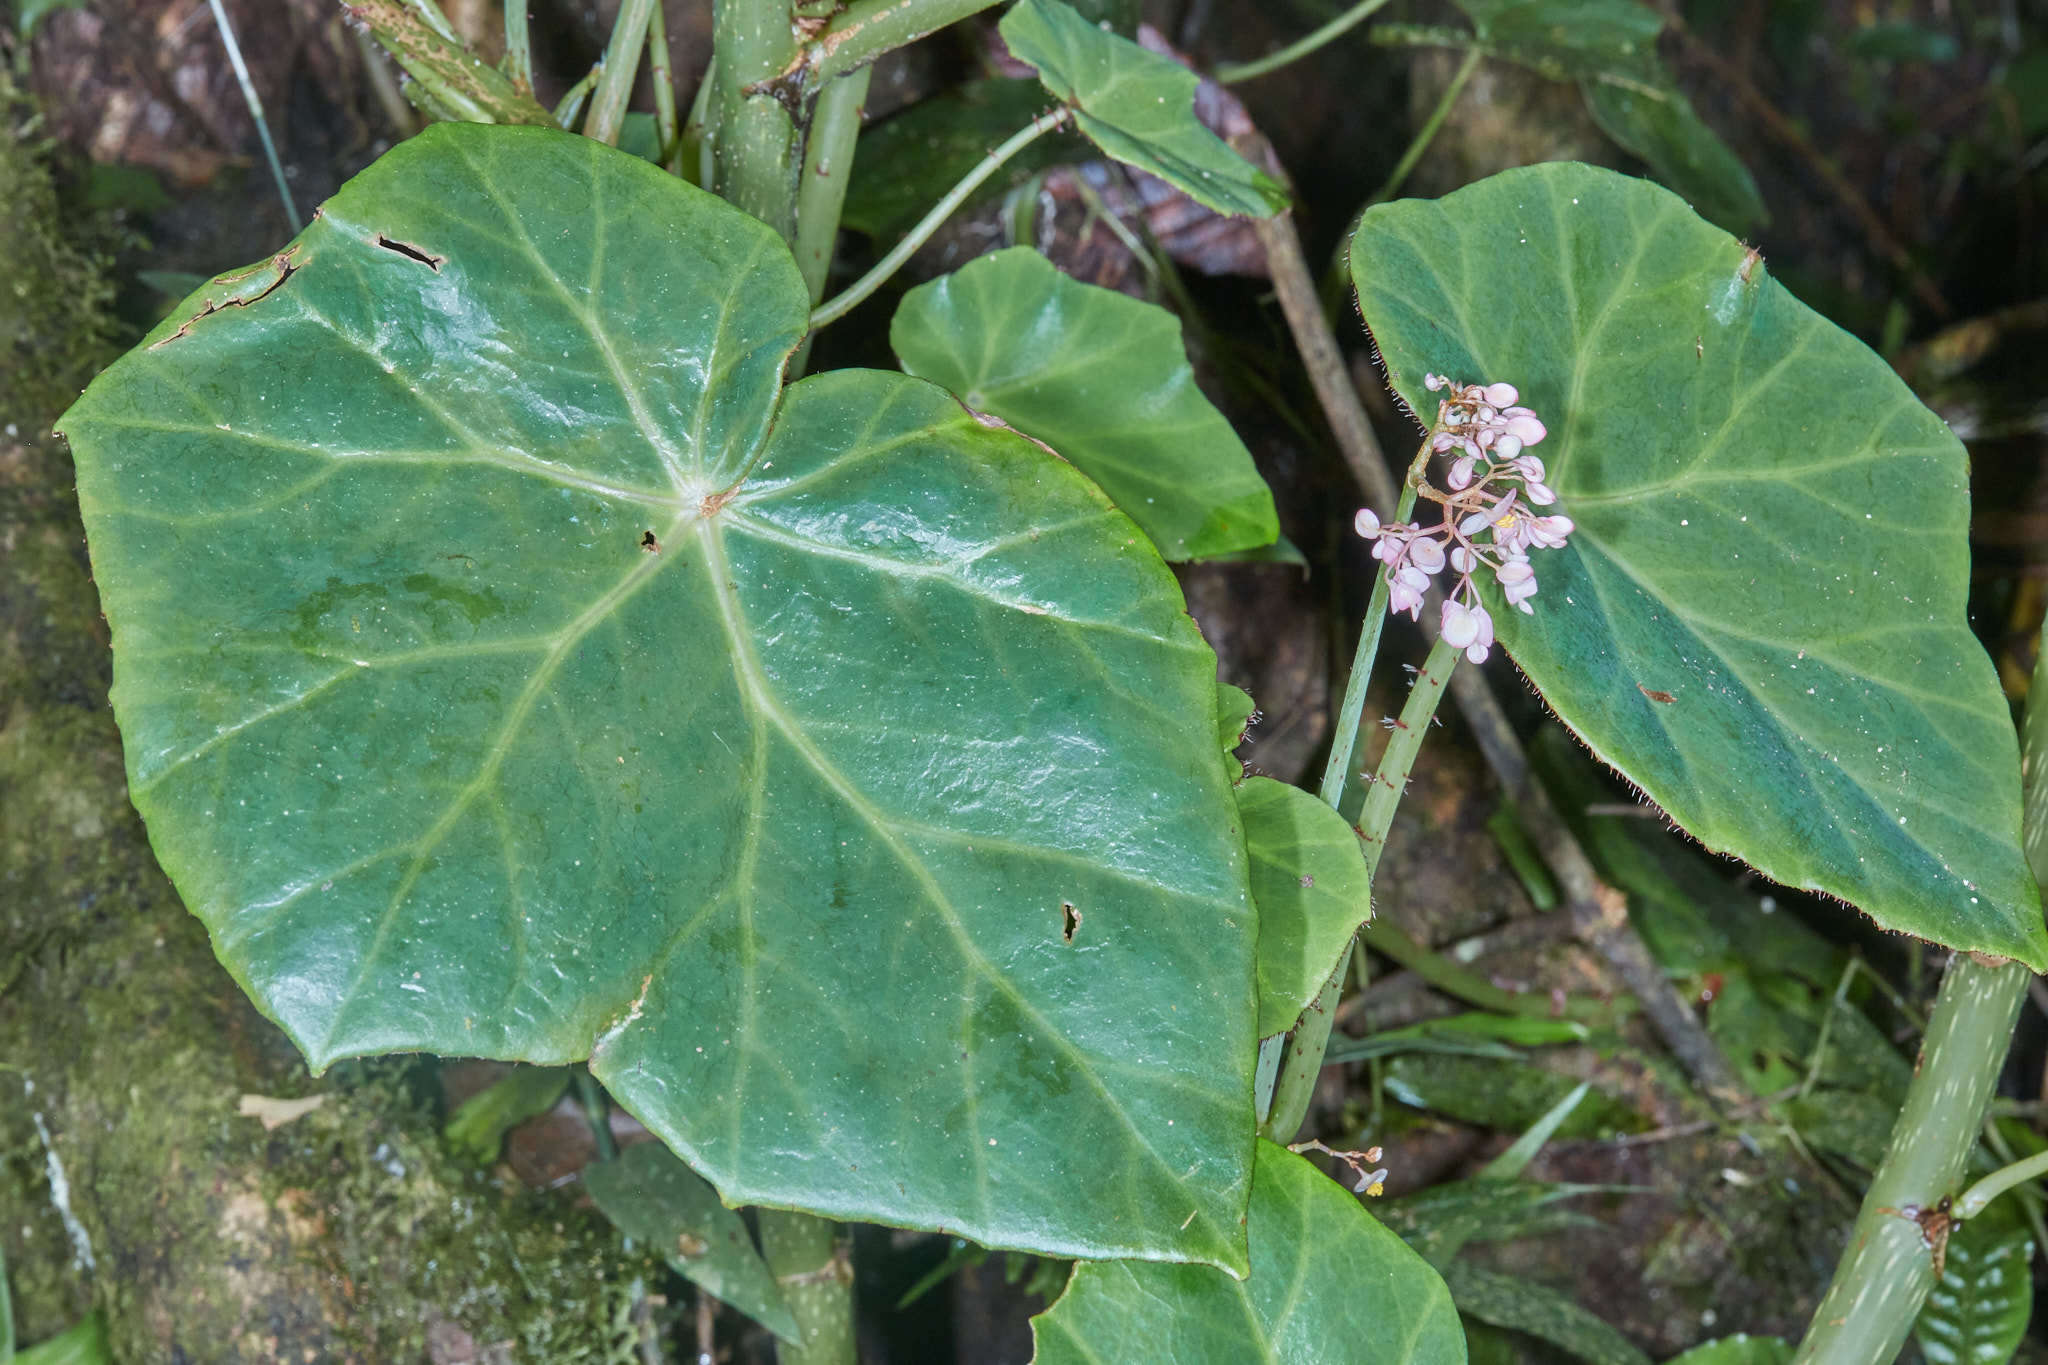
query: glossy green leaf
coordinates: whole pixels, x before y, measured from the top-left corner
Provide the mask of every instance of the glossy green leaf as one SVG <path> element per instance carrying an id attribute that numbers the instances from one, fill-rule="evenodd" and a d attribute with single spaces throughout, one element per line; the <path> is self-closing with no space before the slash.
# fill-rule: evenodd
<path id="1" fill-rule="evenodd" d="M 1436 412 L 1423 374 L 1514 383 L 1550 428 L 1540 453 L 1576 533 L 1564 550 L 1540 551 L 1533 616 L 1508 610 L 1488 585 L 1500 639 L 1567 726 L 1709 848 L 1738 855 L 1779 881 L 1849 899 L 1883 925 L 1947 944 L 2048 964 L 2038 892 L 2019 853 L 2018 745 L 1994 672 L 1964 619 L 1968 567 L 1966 459 L 1959 443 L 1878 357 L 1772 282 L 1759 259 L 1658 186 L 1577 164 L 1549 164 L 1504 173 L 1436 202 L 1404 201 L 1371 209 L 1351 245 L 1364 310 L 1395 388 L 1417 412 Z"/>
<path id="2" fill-rule="evenodd" d="M 1793 1358 L 1793 1347 L 1781 1338 L 1756 1336 L 1738 1333 L 1699 1345 L 1672 1359 L 1665 1365 L 1789 1365 Z"/>
<path id="3" fill-rule="evenodd" d="M 843 226 L 889 243 L 899 239 L 994 148 L 1052 106 L 1044 86 L 1032 79 L 993 78 L 966 82 L 894 114 L 862 132 L 841 218 Z M 1079 137 L 1065 131 L 1036 139 L 1009 160 L 965 203 L 968 208 L 1003 194 L 1049 165 L 1094 158 L 1094 154 Z"/>
<path id="4" fill-rule="evenodd" d="M 1689 201 L 1700 215 L 1732 232 L 1741 233 L 1769 217 L 1753 177 L 1732 149 L 1700 119 L 1687 98 L 1675 88 L 1590 79 L 1580 84 L 1587 108 L 1600 128 L 1617 144 L 1644 162 L 1660 181 Z"/>
<path id="5" fill-rule="evenodd" d="M 2032 1235 L 2014 1197 L 1995 1200 L 1978 1216 L 1955 1226 L 1947 1242 L 1944 1273 L 1932 1286 L 1913 1329 L 1927 1365 L 2001 1365 L 2011 1359 L 2025 1335 L 2033 1305 Z"/>
<path id="6" fill-rule="evenodd" d="M 1196 119 L 1192 106 L 1199 78 L 1177 63 L 1092 24 L 1058 0 L 1020 0 L 1000 22 L 999 31 L 1011 54 L 1034 68 L 1047 89 L 1074 109 L 1077 127 L 1111 157 L 1163 179 L 1217 213 L 1267 217 L 1288 207 L 1284 188 L 1237 153 Z"/>
<path id="7" fill-rule="evenodd" d="M 1648 1357 L 1605 1321 L 1556 1290 L 1532 1280 L 1489 1270 L 1459 1260 L 1444 1265 L 1442 1274 L 1460 1313 L 1492 1325 L 1526 1333 L 1560 1348 L 1589 1365 L 1650 1365 Z"/>
<path id="8" fill-rule="evenodd" d="M 1357 834 L 1339 813 L 1310 793 L 1266 777 L 1251 777 L 1236 789 L 1250 861 L 1252 894 L 1259 916 L 1259 1033 L 1264 1037 L 1290 1030 L 1340 963 L 1360 925 L 1370 917 L 1370 878 L 1360 852 Z"/>
<path id="9" fill-rule="evenodd" d="M 479 1163 L 495 1161 L 507 1133 L 519 1124 L 552 1108 L 566 1091 L 572 1077 L 568 1067 L 519 1067 L 464 1102 L 444 1126 L 443 1135 L 458 1152 Z"/>
<path id="10" fill-rule="evenodd" d="M 785 246 L 756 220 L 628 155 L 558 132 L 461 126 L 430 128 L 351 182 L 277 260 L 211 287 L 97 381 L 66 418 L 115 664 L 130 783 L 161 860 L 230 968 L 314 1061 L 411 1048 L 557 1064 L 576 1059 L 729 1199 L 958 1232 L 997 1247 L 1243 1263 L 1241 1217 L 1251 1178 L 1256 932 L 1230 776 L 1217 746 L 1215 664 L 1157 553 L 1091 483 L 1019 435 L 981 425 L 941 389 L 897 374 L 841 370 L 777 391 L 809 301 Z"/>
<path id="11" fill-rule="evenodd" d="M 774 1278 L 738 1213 L 722 1204 L 715 1189 L 660 1144 L 643 1142 L 626 1149 L 617 1158 L 585 1167 L 581 1179 L 592 1200 L 622 1233 L 657 1251 L 678 1273 L 792 1343 L 801 1343 L 798 1327 Z"/>
<path id="12" fill-rule="evenodd" d="M 1440 1277 L 1357 1200 L 1298 1155 L 1261 1140 L 1249 1213 L 1250 1275 L 1243 1282 L 1206 1267 L 1092 1261 L 1077 1265 L 1065 1295 L 1033 1321 L 1036 1365 L 1078 1365 L 1083 1362 L 1171 1361 L 1178 1365 L 1237 1365 L 1251 1360 L 1283 1365 L 1325 1365 L 1338 1342 L 1345 1358 L 1383 1365 L 1460 1364 L 1466 1359 L 1462 1331 Z"/>
<path id="13" fill-rule="evenodd" d="M 995 252 L 909 292 L 891 322 L 891 341 L 906 371 L 950 389 L 971 409 L 997 417 L 1045 443 L 1088 475 L 1150 536 L 1168 559 L 1179 561 L 1272 543 L 1279 531 L 1272 495 L 1231 426 L 1200 391 L 1186 357 L 1179 320 L 1163 309 L 1068 277 L 1030 247 Z"/>

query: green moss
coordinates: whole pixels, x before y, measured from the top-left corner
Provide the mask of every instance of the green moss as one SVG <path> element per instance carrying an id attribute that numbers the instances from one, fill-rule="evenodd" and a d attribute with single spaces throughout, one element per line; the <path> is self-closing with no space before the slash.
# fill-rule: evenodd
<path id="1" fill-rule="evenodd" d="M 69 223 L 62 213 L 43 146 L 27 137 L 34 111 L 0 73 L 0 412 L 19 427 L 23 414 L 44 414 L 39 424 L 65 406 L 111 354 L 115 332 L 111 309 L 114 292 L 94 243 L 107 239 L 102 225 L 88 215 Z"/>

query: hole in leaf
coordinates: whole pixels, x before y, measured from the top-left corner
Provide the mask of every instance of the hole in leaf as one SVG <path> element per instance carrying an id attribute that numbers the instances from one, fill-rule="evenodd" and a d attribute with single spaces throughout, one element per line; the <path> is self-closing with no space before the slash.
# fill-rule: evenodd
<path id="1" fill-rule="evenodd" d="M 426 265 L 437 273 L 445 258 L 432 255 L 416 247 L 381 234 L 374 240 L 377 246 L 397 253 Z"/>
<path id="2" fill-rule="evenodd" d="M 658 540 L 654 532 L 650 529 L 645 531 L 639 543 L 641 549 L 650 553 L 659 553 L 660 547 Z"/>
<path id="3" fill-rule="evenodd" d="M 1072 902 L 1063 902 L 1061 906 L 1062 916 L 1062 935 L 1064 943 L 1072 943 L 1082 918 L 1081 913 Z"/>

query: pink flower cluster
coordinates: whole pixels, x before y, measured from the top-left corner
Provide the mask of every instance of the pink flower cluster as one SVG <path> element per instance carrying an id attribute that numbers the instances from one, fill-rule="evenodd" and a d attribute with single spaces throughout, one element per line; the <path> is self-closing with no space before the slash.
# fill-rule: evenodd
<path id="1" fill-rule="evenodd" d="M 1538 581 L 1528 559 L 1531 548 L 1561 548 L 1575 527 L 1568 517 L 1534 512 L 1557 501 L 1540 458 L 1526 451 L 1546 438 L 1546 427 L 1531 409 L 1518 405 L 1519 393 L 1511 383 L 1461 384 L 1431 373 L 1424 382 L 1431 392 L 1448 390 L 1418 466 L 1431 454 L 1453 455 L 1446 494 L 1419 484 L 1417 489 L 1444 506 L 1443 522 L 1427 529 L 1413 523 L 1382 524 L 1370 508 L 1359 511 L 1355 524 L 1360 535 L 1376 542 L 1372 553 L 1387 566 L 1391 609 L 1418 619 L 1427 589 L 1447 564 L 1459 578 L 1442 605 L 1441 637 L 1476 663 L 1485 660 L 1494 642 L 1494 625 L 1471 580 L 1482 567 L 1491 571 L 1510 605 L 1530 615 Z"/>

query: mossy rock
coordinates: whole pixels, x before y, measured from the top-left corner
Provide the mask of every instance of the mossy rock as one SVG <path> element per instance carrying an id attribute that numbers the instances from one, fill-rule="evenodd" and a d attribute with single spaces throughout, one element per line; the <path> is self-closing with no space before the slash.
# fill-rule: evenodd
<path id="1" fill-rule="evenodd" d="M 351 1064 L 317 1080 L 214 959 L 204 932 L 158 870 L 127 797 L 119 741 L 106 698 L 110 660 L 64 454 L 34 440 L 106 348 L 97 305 L 107 294 L 91 261 L 72 255 L 35 287 L 62 290 L 74 307 L 16 310 L 21 290 L 0 299 L 0 372 L 25 353 L 52 356 L 50 367 L 11 374 L 0 431 L 0 633 L 0 1097 L 0 1235 L 23 1343 L 55 1335 L 97 1305 L 106 1311 L 114 1357 L 125 1365 L 162 1361 L 630 1361 L 637 1358 L 629 1312 L 637 1284 L 657 1284 L 658 1263 L 623 1253 L 618 1235 L 591 1209 L 460 1163 L 445 1151 L 411 1061 Z M 21 147 L 0 140 L 0 279 L 19 281 L 61 236 L 46 176 Z M 242 1096 L 312 1096 L 322 1105 L 274 1131 L 237 1112 Z M 67 1190 L 60 1209 L 52 1152 Z"/>

